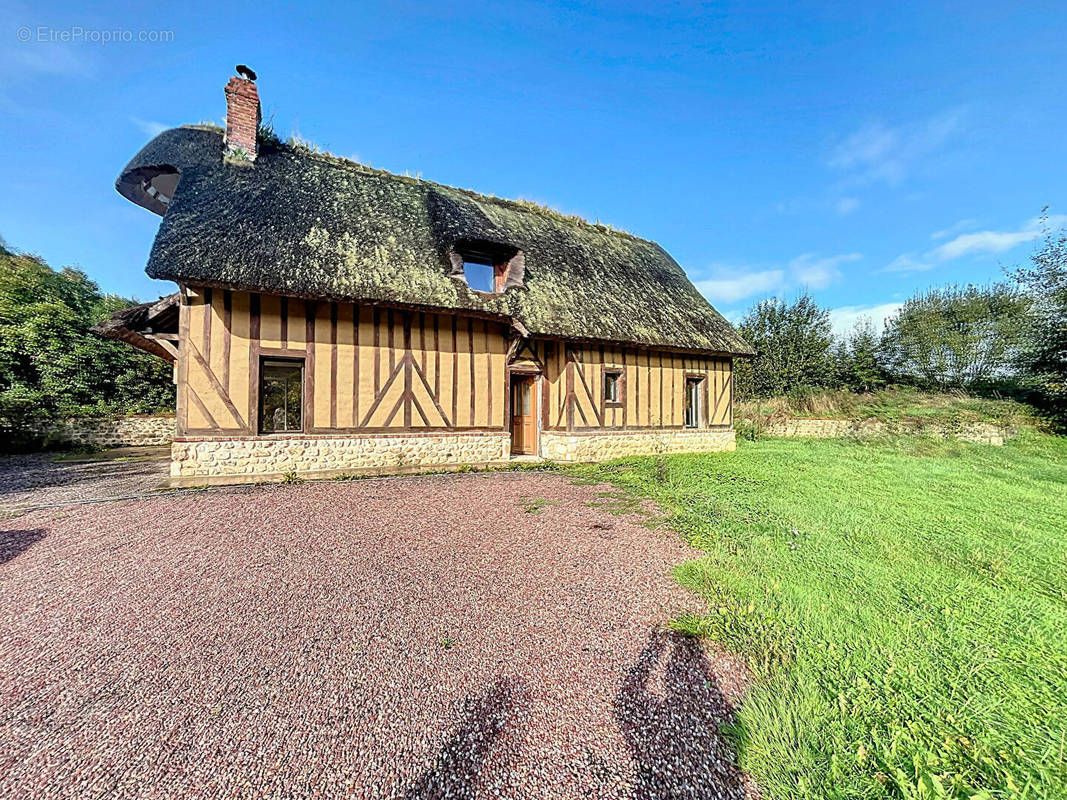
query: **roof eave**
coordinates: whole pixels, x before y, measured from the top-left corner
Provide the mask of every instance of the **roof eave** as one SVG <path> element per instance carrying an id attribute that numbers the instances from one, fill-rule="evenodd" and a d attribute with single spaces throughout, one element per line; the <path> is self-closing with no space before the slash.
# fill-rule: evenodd
<path id="1" fill-rule="evenodd" d="M 145 303 L 117 310 L 107 319 L 92 327 L 92 332 L 102 337 L 124 342 L 143 351 L 172 363 L 176 360 L 172 343 L 162 343 L 153 336 L 160 333 L 176 333 L 176 309 L 179 303 L 179 295 L 175 293 L 150 303 Z M 173 332 L 157 330 L 161 327 L 174 328 Z"/>

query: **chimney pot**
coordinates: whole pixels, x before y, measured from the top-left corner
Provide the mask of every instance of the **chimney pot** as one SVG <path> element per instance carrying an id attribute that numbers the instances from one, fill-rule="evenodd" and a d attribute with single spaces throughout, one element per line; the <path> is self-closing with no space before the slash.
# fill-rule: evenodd
<path id="1" fill-rule="evenodd" d="M 256 76 L 252 70 L 244 65 L 238 65 L 238 70 L 243 77 L 231 77 L 225 88 L 227 103 L 226 132 L 224 141 L 226 154 L 245 157 L 250 161 L 254 161 L 258 155 L 257 134 L 261 116 L 261 112 L 257 86 L 254 81 Z"/>

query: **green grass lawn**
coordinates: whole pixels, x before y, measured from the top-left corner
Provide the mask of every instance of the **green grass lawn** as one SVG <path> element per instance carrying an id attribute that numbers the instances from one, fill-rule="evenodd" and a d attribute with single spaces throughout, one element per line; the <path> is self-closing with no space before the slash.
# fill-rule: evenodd
<path id="1" fill-rule="evenodd" d="M 731 730 L 742 764 L 769 798 L 952 797 L 975 798 L 1067 797 L 1067 440 L 1027 432 L 1004 448 L 911 438 L 875 441 L 774 439 L 740 443 L 736 453 L 625 460 L 578 470 L 663 504 L 673 526 L 705 555 L 676 568 L 677 579 L 709 600 L 708 616 L 675 621 L 680 629 L 712 637 L 747 657 L 757 677 Z"/>

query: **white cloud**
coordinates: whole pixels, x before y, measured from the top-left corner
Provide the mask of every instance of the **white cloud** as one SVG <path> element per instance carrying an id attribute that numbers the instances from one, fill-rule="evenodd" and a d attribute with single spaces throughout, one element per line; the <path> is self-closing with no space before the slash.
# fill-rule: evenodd
<path id="1" fill-rule="evenodd" d="M 834 150 L 828 161 L 829 166 L 840 169 L 867 168 L 871 166 L 885 163 L 899 147 L 900 134 L 897 129 L 890 128 L 881 123 L 870 123 L 846 137 Z"/>
<path id="2" fill-rule="evenodd" d="M 722 265 L 715 266 L 710 277 L 694 281 L 698 290 L 713 303 L 731 304 L 740 300 L 758 295 L 779 294 L 800 288 L 821 289 L 826 288 L 841 277 L 840 265 L 858 260 L 862 257 L 859 253 L 850 253 L 821 258 L 817 253 L 806 253 L 791 259 L 785 266 L 768 268 Z"/>
<path id="3" fill-rule="evenodd" d="M 784 270 L 776 269 L 751 272 L 728 271 L 720 267 L 718 277 L 697 281 L 696 286 L 700 292 L 712 302 L 732 303 L 757 294 L 773 292 L 782 287 L 785 275 Z"/>
<path id="4" fill-rule="evenodd" d="M 1037 238 L 1042 234 L 1037 226 L 1028 226 L 1021 230 L 1012 232 L 985 231 L 974 233 L 962 234 L 934 249 L 932 253 L 937 260 L 942 261 L 958 258 L 964 255 L 980 253 L 1000 253 Z"/>
<path id="5" fill-rule="evenodd" d="M 892 272 L 910 272 L 930 270 L 946 262 L 970 255 L 1003 253 L 1025 243 L 1034 241 L 1043 235 L 1041 220 L 1036 217 L 1022 224 L 1017 231 L 984 231 L 959 234 L 952 239 L 934 248 L 922 253 L 914 251 L 897 256 L 884 270 Z M 1067 215 L 1052 215 L 1047 218 L 1047 225 L 1053 229 L 1067 224 Z M 942 233 L 938 230 L 933 238 Z"/>
<path id="6" fill-rule="evenodd" d="M 146 136 L 153 138 L 157 136 L 164 131 L 169 129 L 173 126 L 155 121 L 142 120 L 136 117 L 131 117 L 130 120 L 139 128 L 143 131 Z"/>
<path id="7" fill-rule="evenodd" d="M 902 306 L 902 303 L 896 302 L 868 306 L 860 305 L 838 307 L 830 310 L 830 321 L 834 334 L 840 336 L 847 336 L 853 329 L 856 323 L 865 318 L 871 320 L 876 330 L 880 332 L 884 327 L 885 320 L 897 313 Z"/>
<path id="8" fill-rule="evenodd" d="M 935 268 L 937 263 L 924 257 L 924 255 L 915 251 L 902 254 L 893 259 L 882 271 L 887 272 L 914 272 L 927 271 Z"/>
<path id="9" fill-rule="evenodd" d="M 853 262 L 862 258 L 861 254 L 857 253 L 844 254 L 820 259 L 815 253 L 808 253 L 793 259 L 789 262 L 790 273 L 794 282 L 800 286 L 815 289 L 824 289 L 842 276 L 838 266 L 845 263 Z"/>
<path id="10" fill-rule="evenodd" d="M 918 123 L 890 126 L 878 121 L 869 123 L 844 138 L 833 150 L 827 160 L 828 166 L 845 174 L 851 183 L 861 184 L 883 181 L 891 185 L 899 184 L 917 164 L 940 149 L 962 126 L 963 116 L 962 110 L 950 110 Z"/>
<path id="11" fill-rule="evenodd" d="M 975 226 L 976 221 L 972 219 L 963 219 L 948 227 L 934 232 L 930 237 L 933 240 L 939 240 L 966 230 Z"/>
<path id="12" fill-rule="evenodd" d="M 835 204 L 835 211 L 841 216 L 847 216 L 856 210 L 860 204 L 859 198 L 851 197 L 841 197 Z"/>

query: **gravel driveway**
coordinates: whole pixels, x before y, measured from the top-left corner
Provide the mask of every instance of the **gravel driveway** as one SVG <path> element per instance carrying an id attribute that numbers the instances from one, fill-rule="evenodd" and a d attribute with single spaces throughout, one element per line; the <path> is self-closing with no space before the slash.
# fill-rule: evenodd
<path id="1" fill-rule="evenodd" d="M 671 567 L 694 554 L 673 533 L 650 530 L 637 515 L 614 516 L 601 507 L 607 487 L 577 485 L 553 473 L 499 473 L 253 487 L 30 512 L 0 525 L 0 798 L 90 797 L 649 798 L 754 796 L 717 731 L 744 689 L 745 673 L 738 661 L 661 631 L 660 624 L 680 610 L 700 606 L 668 576 Z"/>
<path id="2" fill-rule="evenodd" d="M 63 460 L 69 458 L 48 453 L 8 456 L 0 456 L 0 513 L 23 508 L 112 498 L 150 492 L 169 476 L 170 447 L 160 448 L 124 448 L 79 460 Z"/>

